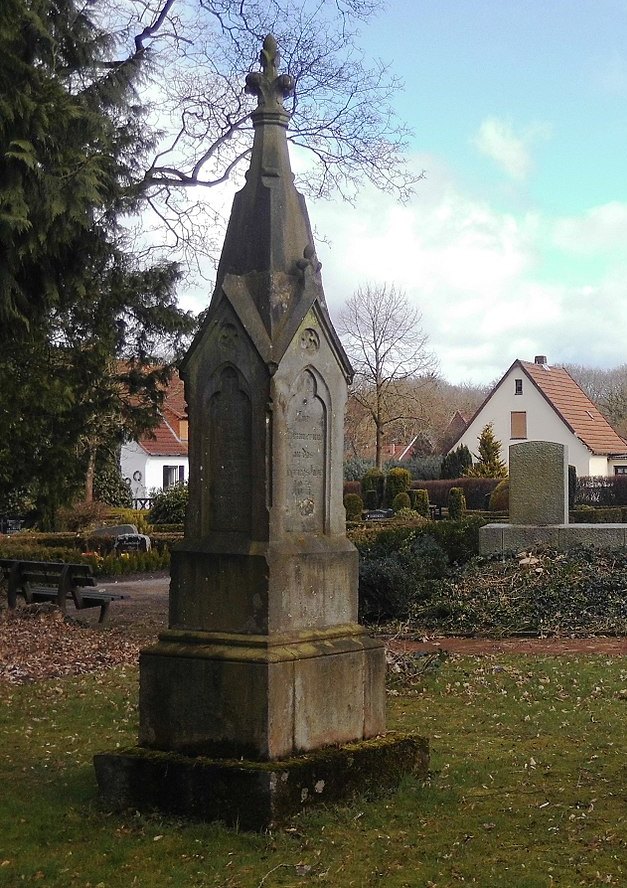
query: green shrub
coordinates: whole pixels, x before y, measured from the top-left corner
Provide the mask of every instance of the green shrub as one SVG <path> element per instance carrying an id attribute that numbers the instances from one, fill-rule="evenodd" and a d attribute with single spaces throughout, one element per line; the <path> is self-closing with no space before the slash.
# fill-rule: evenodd
<path id="1" fill-rule="evenodd" d="M 392 510 L 396 513 L 403 509 L 410 509 L 411 505 L 411 501 L 409 495 L 403 491 L 396 494 L 392 502 Z"/>
<path id="2" fill-rule="evenodd" d="M 446 553 L 451 564 L 462 564 L 479 554 L 479 528 L 487 523 L 483 519 L 472 516 L 458 521 L 438 521 L 429 523 L 428 532 Z"/>
<path id="3" fill-rule="evenodd" d="M 129 508 L 113 508 L 108 510 L 106 524 L 134 524 L 138 529 L 138 533 L 147 534 L 149 530 L 149 511 Z"/>
<path id="4" fill-rule="evenodd" d="M 509 477 L 499 482 L 491 494 L 489 502 L 489 511 L 509 511 Z"/>
<path id="5" fill-rule="evenodd" d="M 440 471 L 440 478 L 445 479 L 454 479 L 462 477 L 466 472 L 472 468 L 472 455 L 466 445 L 459 445 L 455 450 L 445 455 L 442 461 Z"/>
<path id="6" fill-rule="evenodd" d="M 106 516 L 110 511 L 110 506 L 101 502 L 90 502 L 78 501 L 69 506 L 63 506 L 58 509 L 56 515 L 56 530 L 63 531 L 78 532 L 98 526 L 104 522 Z"/>
<path id="7" fill-rule="evenodd" d="M 152 548 L 161 551 L 166 550 L 169 552 L 175 545 L 183 540 L 183 532 L 178 532 L 153 531 L 150 535 L 151 544 Z"/>
<path id="8" fill-rule="evenodd" d="M 115 507 L 128 508 L 132 507 L 132 494 L 128 483 L 124 482 L 121 473 L 119 459 L 108 460 L 104 465 L 98 466 L 94 477 L 94 496 L 97 501 Z"/>
<path id="9" fill-rule="evenodd" d="M 402 508 L 395 512 L 394 519 L 397 524 L 399 521 L 410 522 L 415 526 L 424 524 L 427 519 L 419 514 L 416 510 L 409 508 Z"/>
<path id="10" fill-rule="evenodd" d="M 373 622 L 389 619 L 403 619 L 408 615 L 414 599 L 415 583 L 398 554 L 391 554 L 380 558 L 360 560 L 359 571 L 359 620 Z"/>
<path id="11" fill-rule="evenodd" d="M 568 465 L 568 506 L 569 510 L 574 509 L 575 505 L 577 490 L 577 473 L 575 465 Z"/>
<path id="12" fill-rule="evenodd" d="M 466 513 L 466 502 L 462 488 L 456 487 L 450 488 L 448 499 L 448 515 L 450 520 L 460 520 L 464 518 Z"/>
<path id="13" fill-rule="evenodd" d="M 360 458 L 350 458 L 344 462 L 344 481 L 355 481 L 359 483 L 367 471 L 373 467 L 373 461 Z M 358 490 L 350 492 L 360 492 Z"/>
<path id="14" fill-rule="evenodd" d="M 159 524 L 156 533 L 157 535 L 166 534 L 175 534 L 182 537 L 184 530 L 184 524 L 180 523 L 173 524 Z M 148 533 L 151 537 L 156 534 L 154 533 L 151 525 L 149 525 Z"/>
<path id="15" fill-rule="evenodd" d="M 177 483 L 152 496 L 152 506 L 150 510 L 148 520 L 152 525 L 167 524 L 177 524 L 184 523 L 188 499 L 188 488 L 187 483 Z"/>
<path id="16" fill-rule="evenodd" d="M 404 493 L 410 488 L 411 482 L 411 477 L 410 472 L 405 468 L 397 467 L 389 470 L 385 480 L 385 502 L 388 507 L 394 508 L 393 504 L 396 497 L 399 493 Z"/>
<path id="17" fill-rule="evenodd" d="M 62 547 L 56 548 L 47 547 L 25 542 L 15 543 L 12 536 L 5 541 L 0 542 L 0 558 L 20 560 L 71 563 L 82 563 L 83 559 L 82 553 L 73 548 Z"/>
<path id="18" fill-rule="evenodd" d="M 427 490 L 421 488 L 412 491 L 412 508 L 420 515 L 424 517 L 429 517 L 429 495 Z"/>
<path id="19" fill-rule="evenodd" d="M 29 530 L 25 530 L 11 535 L 5 542 L 5 546 L 30 547 L 35 547 L 71 549 L 75 549 L 80 550 L 85 548 L 85 539 L 84 535 L 68 532 L 54 532 L 46 533 Z"/>
<path id="20" fill-rule="evenodd" d="M 418 603 L 430 598 L 434 585 L 448 574 L 449 566 L 447 555 L 429 534 L 406 536 L 403 544 L 396 550 L 380 554 L 376 549 L 360 561 L 359 604 L 360 618 L 370 621 L 407 618 Z"/>
<path id="21" fill-rule="evenodd" d="M 586 636 L 592 634 L 625 634 L 627 630 L 627 613 L 624 590 L 627 586 L 627 553 L 623 550 L 604 550 L 580 548 L 564 552 L 540 548 L 534 550 L 537 569 L 528 570 L 521 566 L 519 555 L 473 559 L 449 578 L 444 579 L 424 607 L 418 607 L 414 613 L 415 626 L 447 633 L 508 634 L 515 632 Z"/>
<path id="22" fill-rule="evenodd" d="M 346 516 L 347 520 L 360 520 L 364 507 L 363 499 L 356 493 L 347 493 L 344 497 L 344 505 L 346 512 Z"/>
<path id="23" fill-rule="evenodd" d="M 366 472 L 361 481 L 361 490 L 364 501 L 369 509 L 375 509 L 380 507 L 383 501 L 384 487 L 385 477 L 382 471 L 376 468 L 371 468 Z"/>
<path id="24" fill-rule="evenodd" d="M 428 491 L 430 502 L 445 508 L 447 504 L 449 490 L 453 487 L 458 487 L 462 489 L 467 503 L 467 508 L 471 510 L 480 510 L 488 507 L 489 496 L 500 481 L 494 478 L 464 477 L 453 479 L 413 482 L 412 488 L 423 488 Z"/>

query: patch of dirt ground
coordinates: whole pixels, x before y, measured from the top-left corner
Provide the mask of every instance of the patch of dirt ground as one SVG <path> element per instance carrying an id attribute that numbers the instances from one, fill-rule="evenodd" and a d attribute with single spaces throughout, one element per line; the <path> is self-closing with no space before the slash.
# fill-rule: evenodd
<path id="1" fill-rule="evenodd" d="M 6 597 L 0 599 L 0 681 L 18 683 L 96 671 L 118 665 L 135 665 L 140 649 L 155 640 L 159 632 L 167 627 L 169 576 L 161 574 L 122 580 L 99 580 L 99 587 L 126 596 L 123 600 L 112 602 L 107 622 L 103 625 L 98 624 L 99 608 L 77 611 L 70 602 L 66 619 L 53 605 L 19 606 L 13 613 L 6 610 Z M 552 655 L 599 654 L 609 656 L 627 656 L 627 637 L 472 638 L 430 636 L 415 641 L 397 637 L 385 639 L 391 651 L 444 652 L 472 656 L 513 654 Z"/>

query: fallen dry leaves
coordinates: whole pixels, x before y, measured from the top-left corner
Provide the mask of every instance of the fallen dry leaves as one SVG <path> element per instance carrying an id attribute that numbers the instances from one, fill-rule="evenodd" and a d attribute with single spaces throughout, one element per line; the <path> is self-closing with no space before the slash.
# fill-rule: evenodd
<path id="1" fill-rule="evenodd" d="M 65 618 L 59 609 L 48 604 L 19 607 L 14 611 L 0 610 L 0 681 L 12 683 L 23 683 L 89 673 L 117 666 L 137 663 L 139 649 L 147 642 L 129 637 L 129 633 L 118 629 L 84 626 L 69 617 Z"/>

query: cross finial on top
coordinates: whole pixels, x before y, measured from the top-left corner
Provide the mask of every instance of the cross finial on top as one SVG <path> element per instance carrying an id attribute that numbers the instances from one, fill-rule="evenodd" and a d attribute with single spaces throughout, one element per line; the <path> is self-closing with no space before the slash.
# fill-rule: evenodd
<path id="1" fill-rule="evenodd" d="M 277 108 L 284 110 L 282 100 L 291 94 L 294 88 L 293 78 L 286 74 L 278 75 L 277 67 L 280 59 L 275 38 L 271 35 L 267 35 L 264 41 L 262 50 L 260 54 L 261 72 L 250 72 L 246 78 L 246 92 L 258 96 L 258 110 L 277 110 Z"/>

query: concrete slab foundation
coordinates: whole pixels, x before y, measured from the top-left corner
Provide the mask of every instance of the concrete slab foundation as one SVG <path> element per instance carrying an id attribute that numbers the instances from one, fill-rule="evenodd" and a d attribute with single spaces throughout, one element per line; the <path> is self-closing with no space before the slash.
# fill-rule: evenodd
<path id="1" fill-rule="evenodd" d="M 563 551 L 586 547 L 594 547 L 608 549 L 620 549 L 627 548 L 627 524 L 565 524 L 540 526 L 493 523 L 479 529 L 479 549 L 481 555 L 503 554 L 514 551 L 519 552 L 535 546 L 547 546 Z"/>
<path id="2" fill-rule="evenodd" d="M 268 762 L 216 759 L 150 750 L 138 747 L 117 752 L 95 755 L 94 762 L 102 803 L 108 810 L 119 811 L 129 808 L 142 811 L 159 810 L 165 813 L 208 821 L 218 820 L 245 830 L 260 831 L 285 822 L 292 816 L 317 804 L 346 800 L 363 793 L 377 793 L 395 788 L 404 776 L 425 776 L 428 764 L 428 741 L 418 736 L 390 733 L 378 738 L 317 750 L 305 755 Z"/>

